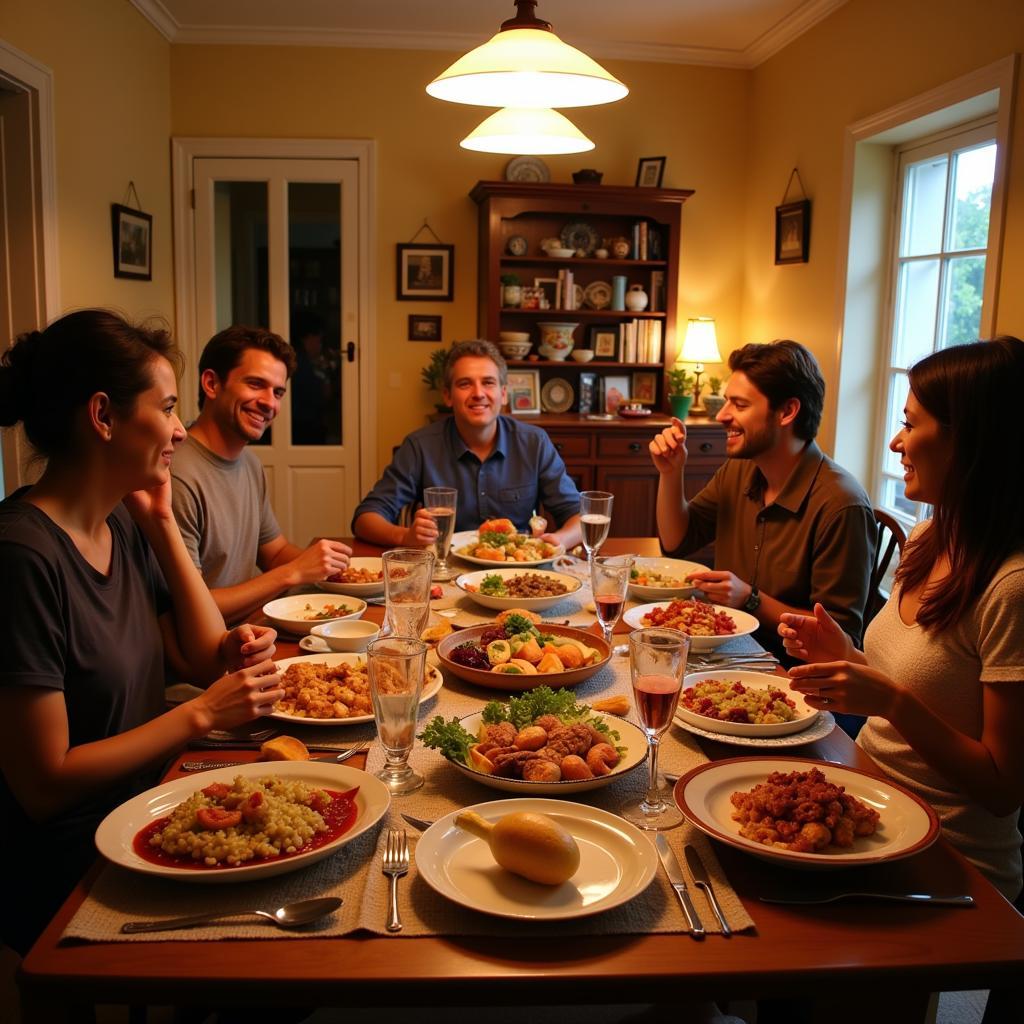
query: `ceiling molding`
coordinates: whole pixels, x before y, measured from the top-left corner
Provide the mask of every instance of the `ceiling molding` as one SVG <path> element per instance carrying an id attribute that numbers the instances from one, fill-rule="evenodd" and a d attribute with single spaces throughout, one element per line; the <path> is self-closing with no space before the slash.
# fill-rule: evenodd
<path id="1" fill-rule="evenodd" d="M 177 21 L 159 0 L 130 0 L 133 6 L 151 23 L 164 38 L 173 43 L 180 28 Z"/>
<path id="2" fill-rule="evenodd" d="M 828 16 L 839 7 L 845 4 L 847 0 L 810 0 L 767 31 L 744 51 L 749 61 L 748 68 L 756 67 L 777 53 L 790 43 Z"/>

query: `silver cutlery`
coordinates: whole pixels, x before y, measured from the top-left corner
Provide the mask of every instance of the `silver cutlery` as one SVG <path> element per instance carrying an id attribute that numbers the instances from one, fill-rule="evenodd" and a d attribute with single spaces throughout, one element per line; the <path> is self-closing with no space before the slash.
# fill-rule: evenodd
<path id="1" fill-rule="evenodd" d="M 696 848 L 686 843 L 684 850 L 686 861 L 696 886 L 702 889 L 721 928 L 722 935 L 727 938 L 731 937 L 732 933 L 716 896 L 707 870 Z"/>
<path id="2" fill-rule="evenodd" d="M 232 767 L 258 762 L 246 761 L 189 760 L 181 763 L 180 770 L 187 772 L 202 771 L 228 767 Z M 361 742 L 343 751 L 308 759 L 312 761 L 326 763 L 342 763 L 369 746 L 369 741 L 361 741 Z M 273 762 L 265 762 L 269 765 Z"/>
<path id="3" fill-rule="evenodd" d="M 132 934 L 181 929 L 224 919 L 245 915 L 257 915 L 283 928 L 294 928 L 313 923 L 333 912 L 343 904 L 343 899 L 335 897 L 326 897 L 287 904 L 274 910 L 254 909 L 250 910 L 209 912 L 158 921 L 128 922 L 122 925 L 120 931 L 125 934 Z"/>
<path id="4" fill-rule="evenodd" d="M 401 816 L 407 823 L 419 831 L 424 831 L 433 825 L 433 821 L 428 820 L 402 813 Z"/>
<path id="5" fill-rule="evenodd" d="M 701 919 L 695 908 L 689 895 L 685 879 L 677 858 L 664 835 L 659 834 L 654 838 L 657 851 L 670 882 L 679 900 L 690 929 L 690 934 L 696 939 L 703 939 L 706 933 Z"/>
<path id="6" fill-rule="evenodd" d="M 390 883 L 386 929 L 390 932 L 397 932 L 402 929 L 397 898 L 397 882 L 399 877 L 407 874 L 410 864 L 410 858 L 406 830 L 390 829 L 387 838 L 382 867 L 382 873 L 389 877 Z"/>
<path id="7" fill-rule="evenodd" d="M 811 893 L 780 896 L 770 896 L 762 895 L 758 898 L 763 902 L 794 905 L 817 905 L 831 903 L 846 899 L 876 899 L 880 900 L 949 906 L 969 907 L 974 905 L 974 899 L 969 895 L 940 895 L 924 893 L 855 892 L 851 891 L 819 895 Z"/>
<path id="8" fill-rule="evenodd" d="M 779 662 L 775 660 L 762 658 L 738 656 L 730 659 L 720 659 L 713 661 L 704 661 L 692 659 L 688 659 L 688 668 L 700 671 L 746 668 L 753 669 L 774 669 L 779 667 Z"/>

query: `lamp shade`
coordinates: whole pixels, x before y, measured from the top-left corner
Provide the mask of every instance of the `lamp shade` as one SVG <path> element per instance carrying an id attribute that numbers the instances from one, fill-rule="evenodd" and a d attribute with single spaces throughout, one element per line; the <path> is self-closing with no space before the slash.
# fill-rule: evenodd
<path id="1" fill-rule="evenodd" d="M 722 359 L 717 343 L 714 318 L 704 317 L 689 319 L 679 359 L 682 361 L 698 363 L 720 363 Z"/>
<path id="2" fill-rule="evenodd" d="M 529 109 L 507 108 L 498 111 L 484 121 L 459 144 L 464 148 L 480 152 L 541 155 L 576 153 L 593 149 L 595 144 L 564 116 L 556 111 L 548 109 Z"/>

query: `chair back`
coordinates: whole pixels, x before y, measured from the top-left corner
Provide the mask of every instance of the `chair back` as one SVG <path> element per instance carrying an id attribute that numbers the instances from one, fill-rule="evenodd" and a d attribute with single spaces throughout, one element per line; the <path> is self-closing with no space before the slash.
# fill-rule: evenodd
<path id="1" fill-rule="evenodd" d="M 902 554 L 906 540 L 906 534 L 900 524 L 892 515 L 878 508 L 873 509 L 877 531 L 874 561 L 870 579 L 869 595 L 865 612 L 864 622 L 865 628 L 882 607 L 886 599 L 881 587 L 897 549 Z"/>

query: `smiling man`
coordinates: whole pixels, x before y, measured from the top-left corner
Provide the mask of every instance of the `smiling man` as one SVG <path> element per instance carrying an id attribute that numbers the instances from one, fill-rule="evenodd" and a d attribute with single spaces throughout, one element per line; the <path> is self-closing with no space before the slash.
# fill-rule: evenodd
<path id="1" fill-rule="evenodd" d="M 507 366 L 498 349 L 486 340 L 453 343 L 445 363 L 443 396 L 454 413 L 408 435 L 381 478 L 355 511 L 352 526 L 357 537 L 386 546 L 430 546 L 438 535 L 433 518 L 421 507 L 408 526 L 398 525 L 403 508 L 422 503 L 423 489 L 434 485 L 457 488 L 456 530 L 474 530 L 490 518 L 509 518 L 521 532 L 529 533 L 529 517 L 541 506 L 558 528 L 543 537 L 568 549 L 580 542 L 579 495 L 548 435 L 538 427 L 500 414 L 506 400 Z"/>
<path id="2" fill-rule="evenodd" d="M 271 507 L 263 467 L 246 445 L 261 438 L 276 416 L 296 362 L 293 348 L 277 335 L 260 328 L 232 326 L 210 339 L 200 359 L 200 414 L 188 429 L 188 436 L 172 461 L 173 509 L 186 546 L 227 622 L 237 622 L 291 586 L 310 583 L 344 569 L 352 550 L 337 541 L 320 540 L 303 551 L 284 538 Z"/>
<path id="3" fill-rule="evenodd" d="M 816 601 L 822 604 L 856 643 L 860 641 L 876 535 L 873 508 L 857 480 L 822 453 L 814 441 L 821 420 L 825 383 L 812 353 L 794 341 L 778 341 L 772 344 L 749 344 L 730 354 L 726 402 L 716 418 L 725 427 L 727 459 L 706 487 L 690 500 L 685 497 L 686 429 L 679 419 L 653 439 L 648 449 L 659 474 L 657 520 L 661 543 L 665 552 L 680 557 L 715 542 L 715 570 L 693 577 L 711 602 L 751 612 L 762 623 L 756 637 L 768 648 L 784 653 L 776 631 L 781 614 L 798 610 L 807 615 Z"/>

